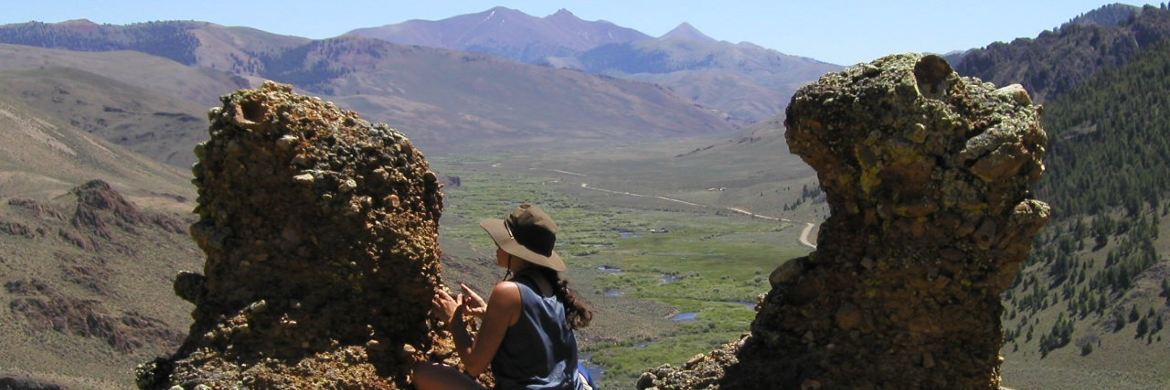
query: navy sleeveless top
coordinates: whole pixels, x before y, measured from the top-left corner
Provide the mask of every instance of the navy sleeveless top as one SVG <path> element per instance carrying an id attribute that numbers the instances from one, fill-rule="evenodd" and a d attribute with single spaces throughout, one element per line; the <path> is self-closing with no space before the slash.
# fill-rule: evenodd
<path id="1" fill-rule="evenodd" d="M 508 328 L 501 345 L 492 361 L 492 371 L 496 380 L 496 389 L 543 389 L 576 390 L 583 388 L 583 383 L 578 374 L 578 354 L 576 336 L 567 321 L 564 304 L 554 296 L 544 297 L 539 294 L 539 288 L 531 276 L 519 275 L 511 280 L 516 283 L 521 293 L 522 311 L 517 323 Z"/>

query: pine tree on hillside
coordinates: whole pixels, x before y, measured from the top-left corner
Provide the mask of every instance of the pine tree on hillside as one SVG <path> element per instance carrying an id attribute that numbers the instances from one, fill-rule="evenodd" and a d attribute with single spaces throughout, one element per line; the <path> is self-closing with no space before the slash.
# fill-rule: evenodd
<path id="1" fill-rule="evenodd" d="M 1170 44 L 1163 42 L 1142 53 L 1126 66 L 1108 70 L 1071 93 L 1046 105 L 1045 126 L 1051 140 L 1046 175 L 1037 189 L 1038 197 L 1050 201 L 1056 211 L 1050 234 L 1038 235 L 1036 249 L 1028 264 L 1041 264 L 1046 273 L 1046 281 L 1025 283 L 1025 288 L 1015 287 L 1015 292 L 1031 292 L 1013 298 L 1012 308 L 1031 314 L 1044 310 L 1048 297 L 1080 321 L 1099 319 L 1111 312 L 1117 315 L 1110 320 L 1115 332 L 1123 329 L 1126 323 L 1140 321 L 1141 315 L 1133 316 L 1134 306 L 1120 312 L 1110 302 L 1125 295 L 1146 272 L 1161 260 L 1154 243 L 1160 234 L 1158 227 L 1161 213 L 1170 210 L 1170 204 L 1160 195 L 1170 190 L 1170 177 L 1161 173 L 1170 171 L 1170 131 L 1170 104 L 1165 92 L 1170 89 Z M 1099 268 L 1083 257 L 1092 254 L 1078 244 L 1091 240 L 1091 251 L 1103 251 L 1104 267 Z M 1145 334 L 1153 333 L 1161 317 L 1147 315 Z M 1162 297 L 1170 303 L 1170 279 L 1162 279 L 1160 288 Z M 1041 284 L 1061 293 L 1052 296 Z M 1113 210 L 1122 211 L 1119 218 L 1110 215 Z M 1056 345 L 1046 338 L 1046 350 Z M 1028 282 L 1036 276 L 1018 278 Z"/>

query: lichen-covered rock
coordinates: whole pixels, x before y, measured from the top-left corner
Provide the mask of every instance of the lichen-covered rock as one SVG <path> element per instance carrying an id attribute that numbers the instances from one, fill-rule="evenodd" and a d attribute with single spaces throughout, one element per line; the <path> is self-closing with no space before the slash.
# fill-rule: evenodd
<path id="1" fill-rule="evenodd" d="M 723 371 L 710 369 L 684 375 L 674 370 L 652 370 L 641 380 L 639 388 L 687 388 L 671 378 L 717 377 L 708 388 L 741 389 L 996 389 L 999 384 L 1000 348 L 1002 341 L 1000 293 L 1011 284 L 1032 246 L 1032 236 L 1048 220 L 1049 206 L 1031 198 L 1030 188 L 1040 177 L 1047 138 L 1040 125 L 1040 110 L 1018 86 L 997 90 L 993 85 L 957 75 L 940 56 L 893 55 L 830 74 L 798 91 L 787 110 L 786 135 L 790 148 L 816 170 L 832 212 L 820 229 L 817 249 L 807 257 L 789 261 L 771 275 L 772 288 L 761 305 L 750 334 Z"/>
<path id="2" fill-rule="evenodd" d="M 200 219 L 189 231 L 207 257 L 202 275 L 184 272 L 176 281 L 176 293 L 196 304 L 189 336 L 176 354 L 138 367 L 138 384 L 143 389 L 182 387 L 294 389 L 319 388 L 388 389 L 409 387 L 409 373 L 413 364 L 438 348 L 428 313 L 430 299 L 439 281 L 438 221 L 443 207 L 440 186 L 422 155 L 403 134 L 382 124 L 372 124 L 321 99 L 294 94 L 289 86 L 266 82 L 259 90 L 241 90 L 222 98 L 224 105 L 209 112 L 211 139 L 195 149 L 199 162 L 192 168 L 200 197 L 195 211 Z"/>
<path id="3" fill-rule="evenodd" d="M 729 368 L 738 366 L 737 353 L 748 338 L 744 338 L 724 345 L 719 349 L 707 354 L 698 355 L 689 360 L 681 367 L 677 369 L 668 364 L 651 370 L 640 377 L 635 387 L 642 389 L 669 390 L 689 390 L 718 389 L 722 378 L 726 376 Z M 760 383 L 760 388 L 769 388 L 768 384 Z"/>

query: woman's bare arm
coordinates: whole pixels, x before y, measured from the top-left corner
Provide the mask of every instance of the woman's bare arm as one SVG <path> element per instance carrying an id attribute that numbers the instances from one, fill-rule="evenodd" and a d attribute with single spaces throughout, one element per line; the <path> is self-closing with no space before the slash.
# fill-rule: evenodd
<path id="1" fill-rule="evenodd" d="M 487 308 L 482 317 L 482 323 L 477 336 L 473 341 L 464 324 L 463 308 L 466 304 L 461 304 L 451 321 L 451 331 L 454 336 L 457 351 L 464 364 L 466 370 L 470 375 L 477 376 L 485 371 L 498 350 L 509 327 L 514 324 L 519 318 L 521 310 L 521 296 L 517 285 L 509 280 L 497 284 L 493 289 L 487 303 Z"/>

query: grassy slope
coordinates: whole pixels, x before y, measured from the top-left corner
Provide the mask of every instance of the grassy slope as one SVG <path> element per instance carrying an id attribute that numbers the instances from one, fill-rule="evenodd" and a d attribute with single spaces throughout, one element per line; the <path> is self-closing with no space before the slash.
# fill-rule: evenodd
<path id="1" fill-rule="evenodd" d="M 1040 352 L 1039 339 L 1042 334 L 1047 334 L 1060 316 L 1069 316 L 1068 299 L 1061 298 L 1059 287 L 1049 292 L 1051 305 L 1033 316 L 1020 316 L 1014 319 L 1005 319 L 1005 330 L 1034 327 L 1033 337 L 1029 341 L 1025 334 L 1005 343 L 1002 353 L 1005 359 L 1003 370 L 1004 384 L 1017 389 L 1072 388 L 1144 389 L 1170 387 L 1170 372 L 1166 372 L 1166 363 L 1170 357 L 1170 334 L 1164 329 L 1148 337 L 1136 337 L 1136 322 L 1128 322 L 1118 331 L 1110 320 L 1110 313 L 1101 318 L 1095 315 L 1077 318 L 1069 345 L 1050 352 L 1045 356 Z M 1170 263 L 1165 254 L 1170 252 L 1170 237 L 1163 235 L 1154 244 L 1161 260 L 1156 266 L 1135 279 L 1133 287 L 1127 291 L 1111 296 L 1107 312 L 1127 313 L 1135 305 L 1143 316 L 1151 308 L 1166 317 L 1168 300 L 1160 295 L 1160 283 L 1170 276 Z M 1115 246 L 1117 242 L 1093 251 L 1093 242 L 1087 237 L 1084 250 L 1076 252 L 1078 257 L 1093 262 L 1087 269 L 1089 276 L 1104 268 L 1106 254 Z M 1035 264 L 1022 270 L 1023 275 L 1035 275 L 1047 281 L 1048 265 Z M 1159 230 L 1170 229 L 1170 217 L 1164 216 L 1160 218 Z M 1086 342 L 1094 344 L 1092 351 L 1085 355 L 1080 345 Z M 1013 306 L 1007 304 L 1009 312 Z M 1086 286 L 1082 283 L 1077 290 Z"/>

